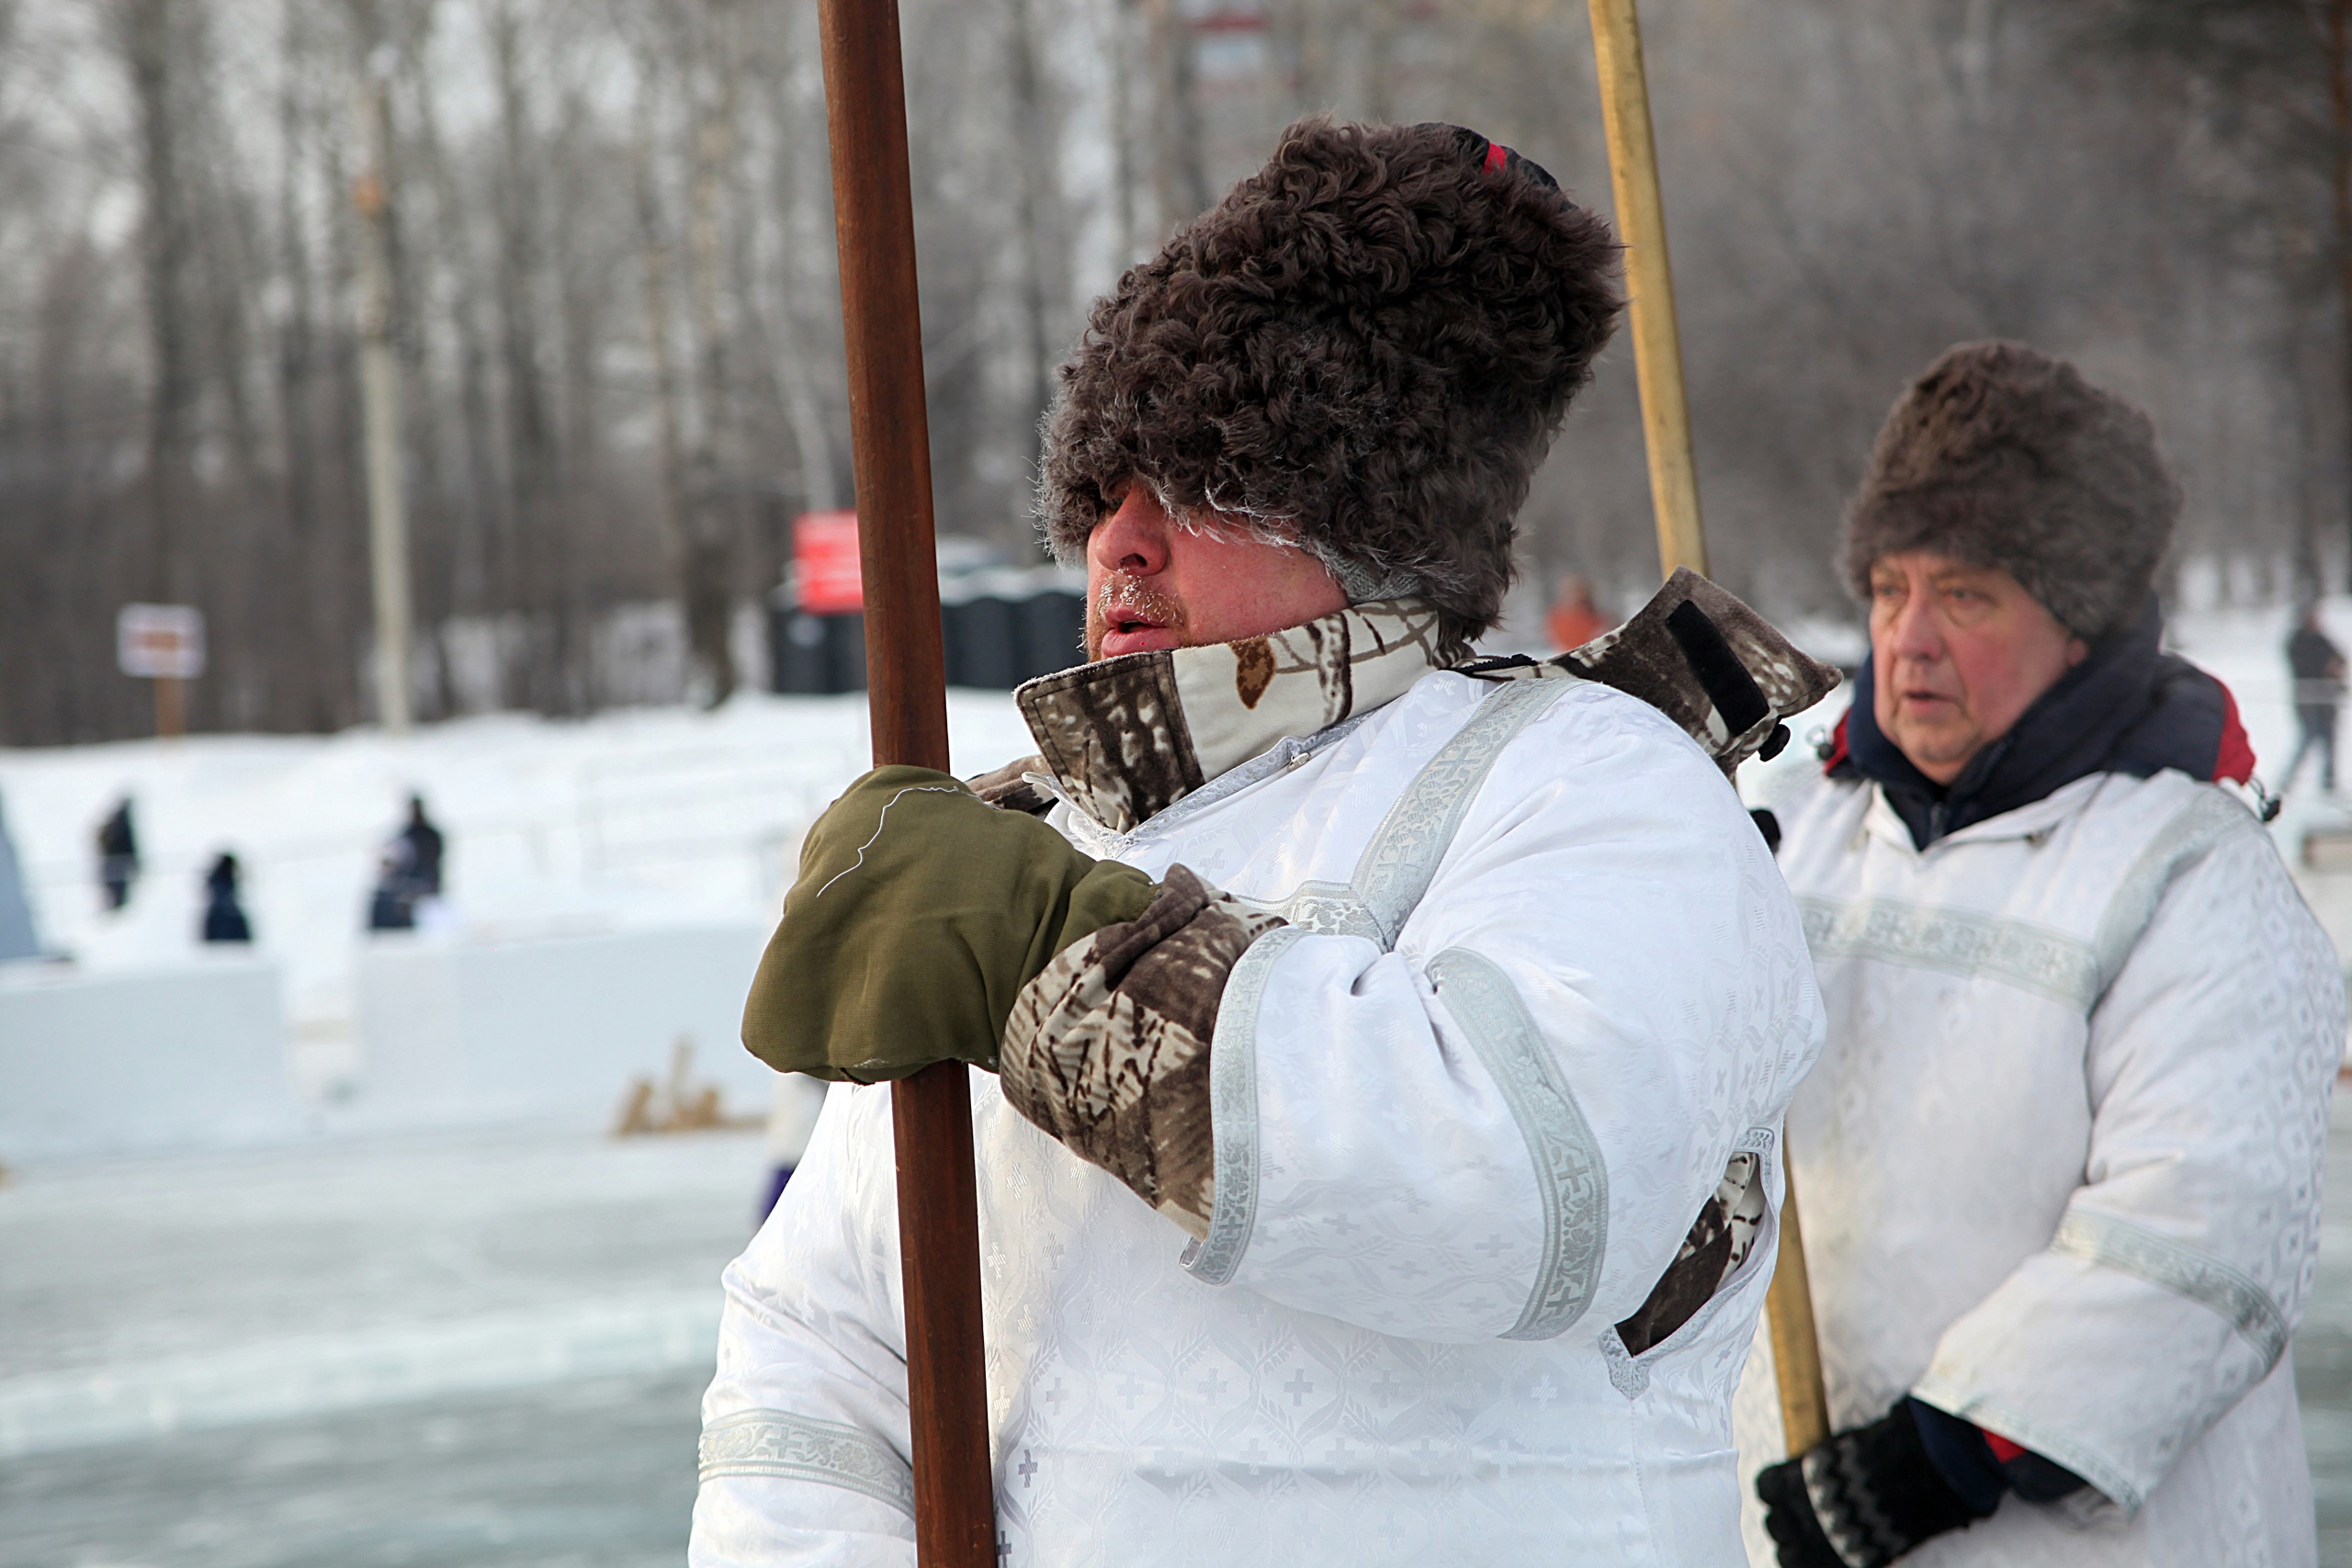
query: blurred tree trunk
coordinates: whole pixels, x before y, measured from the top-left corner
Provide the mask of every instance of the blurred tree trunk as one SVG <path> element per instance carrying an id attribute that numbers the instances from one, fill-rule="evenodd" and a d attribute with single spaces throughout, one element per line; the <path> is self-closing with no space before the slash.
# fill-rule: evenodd
<path id="1" fill-rule="evenodd" d="M 2328 83 L 2331 186 L 2336 288 L 2340 320 L 2343 405 L 2346 422 L 2343 451 L 2348 483 L 2352 483 L 2352 0 L 2325 0 L 2324 44 Z M 2352 587 L 2352 495 L 2347 495 L 2344 512 L 2347 531 L 2347 587 Z"/>
<path id="2" fill-rule="evenodd" d="M 1273 0 L 1269 10 L 1269 32 L 1290 118 L 1329 107 L 1329 38 L 1331 30 L 1321 14 L 1320 0 Z"/>
<path id="3" fill-rule="evenodd" d="M 1365 86 L 1366 118 L 1385 123 L 1395 118 L 1394 95 L 1395 59 L 1399 24 L 1396 0 L 1364 0 Z"/>
<path id="4" fill-rule="evenodd" d="M 774 69 L 768 78 L 774 152 L 771 188 L 779 233 L 773 287 L 771 356 L 779 400 L 795 444 L 802 505 L 809 511 L 840 508 L 844 499 L 815 368 L 815 355 L 802 313 L 803 296 L 820 292 L 808 276 L 823 250 L 814 238 L 823 227 L 821 215 L 812 215 L 820 184 L 809 177 L 802 149 L 812 144 L 793 99 L 787 72 Z M 813 142 L 822 147 L 821 134 Z"/>
<path id="5" fill-rule="evenodd" d="M 719 306 L 723 277 L 722 209 L 734 161 L 741 68 L 734 38 L 735 8 L 722 0 L 706 12 L 699 30 L 707 89 L 695 95 L 689 210 L 693 320 L 695 333 L 699 416 L 687 464 L 686 538 L 684 587 L 688 637 L 707 705 L 716 707 L 732 694 L 738 682 L 729 637 L 739 540 L 739 498 L 731 493 L 733 408 L 728 343 Z"/>
<path id="6" fill-rule="evenodd" d="M 455 714 L 463 709 L 457 676 L 460 657 L 455 615 L 484 615 L 511 604 L 512 517 L 507 508 L 508 489 L 500 476 L 489 334 L 484 325 L 485 272 L 472 219 L 476 209 L 453 170 L 436 107 L 437 96 L 426 82 L 417 96 L 417 157 L 436 213 L 436 260 L 450 288 L 447 325 L 455 372 L 454 398 L 435 400 L 447 418 L 436 449 L 458 448 L 449 464 L 453 499 L 446 601 L 454 615 L 436 628 L 445 713 Z"/>
<path id="7" fill-rule="evenodd" d="M 642 278 L 642 304 L 650 364 L 659 468 L 657 490 L 660 523 L 683 588 L 691 548 L 684 529 L 686 473 L 679 406 L 680 389 L 673 339 L 673 308 L 671 292 L 672 248 L 662 211 L 654 168 L 654 97 L 659 61 L 649 50 L 639 56 L 636 101 L 633 105 L 631 154 Z"/>
<path id="8" fill-rule="evenodd" d="M 304 0 L 285 0 L 280 17 L 279 126 L 285 154 L 279 167 L 277 195 L 277 268 L 286 293 L 276 333 L 276 390 L 284 452 L 280 493 L 283 521 L 290 542 L 297 604 L 283 617 L 294 658 L 288 674 L 300 682 L 294 727 L 322 730 L 337 728 L 346 705 L 334 700 L 323 679 L 334 667 L 333 644 L 340 635 L 334 609 L 319 458 L 324 437 L 316 395 L 322 367 L 317 328 L 317 289 L 303 205 L 314 139 L 303 87 L 320 69 L 309 23 L 311 8 Z"/>
<path id="9" fill-rule="evenodd" d="M 490 10 L 488 29 L 493 57 L 499 143 L 495 295 L 500 321 L 500 368 L 503 378 L 507 489 L 513 526 L 510 599 L 526 615 L 521 704 L 552 715 L 569 711 L 555 634 L 560 552 L 568 547 L 557 512 L 561 479 L 544 383 L 539 341 L 538 298 L 544 269 L 538 242 L 541 166 L 530 123 L 531 103 L 525 79 L 523 27 L 512 0 L 502 0 Z"/>
<path id="10" fill-rule="evenodd" d="M 557 310 L 560 407 L 557 515 L 562 546 L 554 552 L 554 661 L 561 685 L 560 711 L 571 716 L 590 713 L 600 705 L 591 604 L 595 579 L 606 569 L 604 496 L 603 380 L 598 368 L 603 342 L 606 265 L 594 233 L 594 186 L 606 176 L 588 152 L 597 132 L 587 84 L 569 73 L 551 145 L 541 152 L 549 161 L 554 197 L 549 255 Z"/>
<path id="11" fill-rule="evenodd" d="M 1042 420 L 1052 398 L 1055 360 L 1048 313 L 1048 279 L 1062 251 L 1057 200 L 1057 147 L 1044 91 L 1031 0 L 1009 0 L 1009 79 L 1012 100 L 1022 264 L 1021 291 L 1028 375 L 1026 466 L 1033 479 L 1042 461 Z"/>
<path id="12" fill-rule="evenodd" d="M 150 560 L 141 591 L 163 603 L 185 603 L 193 586 L 186 536 L 195 489 L 189 460 L 198 390 L 187 276 L 195 250 L 182 141 L 183 121 L 175 73 L 185 55 L 185 28 L 174 26 L 186 6 L 170 0 L 118 0 L 113 15 L 115 40 L 130 79 L 137 123 L 138 164 L 143 211 L 140 240 L 151 363 L 145 479 Z"/>
<path id="13" fill-rule="evenodd" d="M 1210 202 L 1198 101 L 1194 42 L 1191 27 L 1177 0 L 1145 0 L 1154 99 L 1154 180 L 1161 236 L 1206 209 Z"/>
<path id="14" fill-rule="evenodd" d="M 1115 267 L 1123 272 L 1138 259 L 1139 236 L 1135 145 L 1135 73 L 1133 61 L 1136 0 L 1112 0 L 1107 19 L 1107 62 L 1110 87 L 1107 119 L 1113 152 L 1113 201 L 1115 217 Z"/>

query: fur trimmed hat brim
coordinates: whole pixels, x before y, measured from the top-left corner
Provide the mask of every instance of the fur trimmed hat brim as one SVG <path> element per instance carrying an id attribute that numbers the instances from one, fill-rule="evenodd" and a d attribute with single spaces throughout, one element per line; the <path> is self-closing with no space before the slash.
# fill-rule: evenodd
<path id="1" fill-rule="evenodd" d="M 1512 575 L 1513 518 L 1563 417 L 1617 318 L 1616 246 L 1604 220 L 1567 199 L 1542 169 L 1459 127 L 1348 124 L 1317 116 L 1289 127 L 1271 160 L 1099 301 L 1047 421 L 1039 510 L 1049 544 L 1065 561 L 1081 558 L 1089 535 L 1137 481 L 1177 512 L 1213 512 L 1266 526 L 1371 581 L 1411 576 L 1440 611 L 1447 641 L 1459 648 L 1494 624 Z"/>
<path id="2" fill-rule="evenodd" d="M 1871 567 L 1888 555 L 1926 550 L 2009 571 L 2069 632 L 2094 642 L 2131 624 L 2143 607 L 2181 509 L 2181 490 L 2158 449 L 2152 421 L 2133 403 L 2087 382 L 2072 364 L 2017 343 L 1984 341 L 1950 348 L 1897 400 L 1876 440 L 1867 471 L 1850 509 L 1839 566 L 1852 592 L 1867 604 Z"/>

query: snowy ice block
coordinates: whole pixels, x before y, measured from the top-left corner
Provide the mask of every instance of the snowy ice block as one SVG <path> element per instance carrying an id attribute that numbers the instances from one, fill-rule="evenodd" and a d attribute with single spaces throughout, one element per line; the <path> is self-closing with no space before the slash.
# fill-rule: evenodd
<path id="1" fill-rule="evenodd" d="M 718 1086 L 729 1115 L 764 1116 L 775 1076 L 739 1043 L 742 1006 L 765 939 L 763 929 L 747 924 L 639 930 L 499 943 L 435 939 L 374 941 L 360 957 L 357 986 L 361 1052 L 359 1115 L 367 1123 L 410 1126 L 533 1120 L 598 1131 L 611 1126 L 632 1079 L 643 1077 L 667 1086 L 673 1045 L 681 1037 L 693 1041 L 692 1084 Z"/>
<path id="2" fill-rule="evenodd" d="M 288 1078 L 278 968 L 265 959 L 222 955 L 184 966 L 79 976 L 14 967 L 0 986 L 0 1162 L 277 1142 L 300 1135 L 301 1118 Z"/>

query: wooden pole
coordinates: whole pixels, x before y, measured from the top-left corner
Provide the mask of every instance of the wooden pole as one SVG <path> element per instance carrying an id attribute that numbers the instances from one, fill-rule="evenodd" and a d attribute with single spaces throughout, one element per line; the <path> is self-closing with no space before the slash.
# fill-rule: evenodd
<path id="1" fill-rule="evenodd" d="M 1703 575 L 1707 570 L 1660 188 L 1635 0 L 1589 0 L 1620 241 L 1623 242 L 1633 338 L 1660 555 L 1666 576 L 1684 565 Z"/>
<path id="2" fill-rule="evenodd" d="M 185 691 L 181 678 L 164 674 L 155 678 L 153 683 L 156 733 L 160 739 L 170 740 L 183 738 L 186 731 Z"/>
<path id="3" fill-rule="evenodd" d="M 1827 1404 L 1792 1168 L 1783 1143 L 1784 1193 L 1781 1210 L 1779 1258 L 1767 1295 L 1767 1331 L 1772 1348 L 1787 1452 L 1793 1458 L 1826 1441 L 1830 1434 Z"/>
<path id="4" fill-rule="evenodd" d="M 1652 123 L 1635 0 L 1589 0 L 1620 238 L 1625 246 L 1630 312 L 1662 570 L 1668 576 L 1682 565 L 1704 575 L 1706 558 Z M 1788 1454 L 1800 1455 L 1829 1436 L 1826 1393 L 1793 1177 L 1784 1144 L 1780 1254 L 1766 1301 Z"/>
<path id="5" fill-rule="evenodd" d="M 820 0 L 820 19 L 837 225 L 864 592 L 873 760 L 946 770 L 949 757 L 900 39 L 896 0 Z M 967 1068 L 947 1062 L 892 1085 L 918 1556 L 921 1568 L 993 1568 L 996 1539 L 985 1382 L 977 1214 Z"/>

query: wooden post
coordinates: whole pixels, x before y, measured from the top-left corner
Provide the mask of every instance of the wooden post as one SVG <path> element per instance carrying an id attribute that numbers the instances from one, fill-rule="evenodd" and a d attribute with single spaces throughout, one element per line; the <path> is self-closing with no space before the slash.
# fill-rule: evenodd
<path id="1" fill-rule="evenodd" d="M 820 0 L 820 18 L 845 328 L 874 761 L 946 770 L 949 758 L 900 41 L 896 0 Z M 975 1179 L 967 1067 L 948 1062 L 892 1085 L 918 1553 L 920 1568 L 994 1568 L 996 1534 L 987 1416 Z"/>
<path id="2" fill-rule="evenodd" d="M 1660 189 L 1635 0 L 1589 0 L 1619 236 L 1623 244 L 1633 339 L 1662 568 L 1667 576 L 1684 565 L 1704 576 L 1707 570 Z"/>
<path id="3" fill-rule="evenodd" d="M 154 678 L 154 703 L 156 733 L 160 739 L 172 740 L 183 738 L 186 732 L 185 688 L 181 678 L 170 675 L 161 675 Z"/>
<path id="4" fill-rule="evenodd" d="M 1772 1348 L 1787 1453 L 1793 1458 L 1826 1441 L 1831 1432 L 1792 1168 L 1783 1145 L 1784 1194 L 1781 1214 L 1780 1254 L 1767 1296 L 1767 1331 Z"/>
<path id="5" fill-rule="evenodd" d="M 1668 576 L 1682 565 L 1704 575 L 1706 559 L 1653 131 L 1635 0 L 1589 0 L 1620 238 L 1625 247 L 1629 305 L 1662 570 Z M 1766 1301 L 1788 1454 L 1799 1455 L 1828 1438 L 1827 1406 L 1792 1172 L 1784 1143 L 1780 1255 Z"/>

